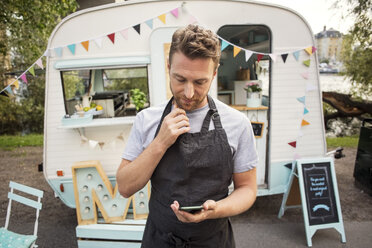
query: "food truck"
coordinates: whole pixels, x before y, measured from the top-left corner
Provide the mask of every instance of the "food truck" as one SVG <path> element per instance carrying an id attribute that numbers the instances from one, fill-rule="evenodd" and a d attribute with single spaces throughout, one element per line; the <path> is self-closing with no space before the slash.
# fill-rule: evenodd
<path id="1" fill-rule="evenodd" d="M 149 185 L 129 199 L 121 197 L 115 187 L 115 176 L 127 140 L 138 109 L 133 96 L 140 91 L 147 97 L 143 107 L 153 106 L 167 101 L 171 96 L 167 66 L 167 57 L 173 32 L 179 27 L 194 23 L 216 32 L 221 42 L 221 60 L 217 75 L 211 86 L 210 95 L 247 115 L 253 126 L 259 158 L 257 172 L 258 196 L 280 194 L 285 191 L 291 171 L 287 165 L 299 158 L 317 158 L 326 156 L 326 145 L 317 57 L 313 33 L 305 19 L 294 11 L 282 6 L 252 1 L 235 0 L 229 1 L 209 0 L 161 1 L 143 0 L 104 5 L 76 12 L 66 17 L 54 30 L 49 40 L 47 50 L 44 147 L 44 175 L 58 198 L 69 207 L 77 209 L 78 225 L 76 229 L 79 247 L 118 247 L 125 244 L 129 247 L 139 247 L 146 220 L 147 205 L 150 194 Z M 262 89 L 252 99 L 245 89 L 255 84 Z"/>

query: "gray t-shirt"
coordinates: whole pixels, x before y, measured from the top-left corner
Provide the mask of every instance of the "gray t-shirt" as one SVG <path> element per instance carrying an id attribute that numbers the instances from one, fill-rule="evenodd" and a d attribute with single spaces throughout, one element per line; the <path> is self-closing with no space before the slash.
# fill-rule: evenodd
<path id="1" fill-rule="evenodd" d="M 234 173 L 241 173 L 252 169 L 258 165 L 258 157 L 255 144 L 255 139 L 250 122 L 246 115 L 230 107 L 216 99 L 213 99 L 215 103 L 220 116 L 222 125 L 225 130 L 233 156 L 234 168 Z M 155 133 L 163 112 L 167 103 L 166 102 L 157 106 L 148 108 L 141 111 L 137 115 L 128 140 L 122 157 L 127 160 L 132 161 L 136 159 L 146 148 L 153 140 Z M 200 132 L 203 121 L 209 109 L 208 103 L 206 106 L 186 113 L 189 119 L 191 129 L 190 133 Z M 213 121 L 211 120 L 209 130 L 214 129 Z"/>

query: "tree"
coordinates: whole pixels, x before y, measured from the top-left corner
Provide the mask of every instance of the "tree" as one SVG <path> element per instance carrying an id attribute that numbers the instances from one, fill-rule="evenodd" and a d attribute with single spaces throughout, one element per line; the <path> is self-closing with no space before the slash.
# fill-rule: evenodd
<path id="1" fill-rule="evenodd" d="M 76 10 L 77 4 L 75 0 L 4 0 L 0 2 L 0 35 L 0 81 L 5 82 L 12 78 L 17 77 L 38 59 L 42 55 L 46 48 L 49 37 L 55 26 L 66 16 Z M 42 132 L 43 128 L 44 102 L 44 93 L 45 79 L 44 74 L 37 73 L 37 77 L 28 77 L 30 94 L 27 98 L 18 103 L 13 103 L 11 99 L 1 96 L 0 119 L 3 122 L 1 126 L 0 133 L 13 133 L 20 130 L 20 126 L 34 132 Z M 10 122 L 6 125 L 6 120 L 13 120 Z M 6 67 L 6 62 L 11 65 Z M 10 108 L 10 104 L 16 105 Z M 16 126 L 13 122 L 18 121 Z M 1 87 L 2 90 L 6 84 Z"/>
<path id="2" fill-rule="evenodd" d="M 372 72 L 371 68 L 372 62 L 372 15 L 371 11 L 372 5 L 372 0 L 346 0 L 350 10 L 347 12 L 354 18 L 355 22 L 353 26 L 344 37 L 341 59 L 345 67 L 343 74 L 345 77 L 349 78 L 353 86 L 350 94 L 341 94 L 333 92 L 323 92 L 323 101 L 331 105 L 336 111 L 325 112 L 325 123 L 327 124 L 328 120 L 341 117 L 364 117 L 372 115 L 372 102 L 367 100 L 372 92 Z M 336 7 L 341 5 L 341 1 L 339 0 L 335 4 Z"/>

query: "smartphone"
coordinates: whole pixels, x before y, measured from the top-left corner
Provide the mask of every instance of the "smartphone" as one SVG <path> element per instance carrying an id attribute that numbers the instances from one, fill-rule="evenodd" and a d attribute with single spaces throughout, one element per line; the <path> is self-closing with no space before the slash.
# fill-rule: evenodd
<path id="1" fill-rule="evenodd" d="M 180 210 L 188 212 L 192 214 L 202 210 L 203 208 L 203 206 L 201 205 L 199 206 L 191 206 L 181 207 L 179 208 Z"/>

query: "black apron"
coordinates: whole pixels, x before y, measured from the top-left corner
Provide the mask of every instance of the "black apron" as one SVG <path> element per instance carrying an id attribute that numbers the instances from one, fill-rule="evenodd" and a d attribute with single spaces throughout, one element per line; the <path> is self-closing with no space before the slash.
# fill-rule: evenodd
<path id="1" fill-rule="evenodd" d="M 181 206 L 191 206 L 202 205 L 208 198 L 217 201 L 228 196 L 228 187 L 232 180 L 233 167 L 232 154 L 225 131 L 222 126 L 216 107 L 212 98 L 208 96 L 209 109 L 199 133 L 187 133 L 180 135 L 176 141 L 166 152 L 151 177 L 151 195 L 149 205 L 149 214 L 144 233 L 141 247 L 146 248 L 188 247 L 193 248 L 206 247 L 231 248 L 235 247 L 234 239 L 231 224 L 228 218 L 206 220 L 199 223 L 184 223 L 178 220 L 170 206 L 176 199 Z M 171 112 L 173 97 L 165 108 L 156 132 L 155 137 L 158 133 L 164 117 Z M 214 123 L 215 129 L 209 130 L 211 118 Z"/>

